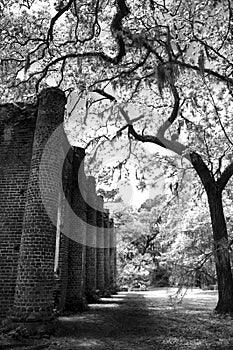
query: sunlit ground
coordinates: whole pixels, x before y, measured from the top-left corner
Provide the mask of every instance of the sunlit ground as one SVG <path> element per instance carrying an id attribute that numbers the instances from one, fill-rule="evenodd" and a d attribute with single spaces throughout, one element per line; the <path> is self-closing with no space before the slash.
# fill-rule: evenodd
<path id="1" fill-rule="evenodd" d="M 200 350 L 204 349 L 233 350 L 233 319 L 229 316 L 218 316 L 213 311 L 217 301 L 217 291 L 204 291 L 197 289 L 185 291 L 185 295 L 181 302 L 180 295 L 177 296 L 175 288 L 159 288 L 154 290 L 133 292 L 121 292 L 109 298 L 104 298 L 97 304 L 91 304 L 89 310 L 84 313 L 60 318 L 60 325 L 55 336 L 51 340 L 50 350 L 58 349 L 63 350 L 94 349 L 107 350 L 173 350 L 182 350 L 191 349 Z"/>

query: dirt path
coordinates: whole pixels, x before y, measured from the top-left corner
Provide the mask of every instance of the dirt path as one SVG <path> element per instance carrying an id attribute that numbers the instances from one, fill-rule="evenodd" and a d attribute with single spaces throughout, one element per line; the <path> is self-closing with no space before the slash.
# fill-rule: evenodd
<path id="1" fill-rule="evenodd" d="M 212 311 L 216 303 L 216 292 L 211 292 L 196 290 L 188 293 L 181 304 L 175 305 L 170 296 L 174 294 L 174 290 L 159 289 L 151 292 L 141 292 L 121 293 L 110 298 L 102 299 L 101 303 L 90 305 L 90 309 L 83 313 L 67 317 L 60 317 L 56 334 L 47 341 L 46 349 L 53 350 L 120 350 L 172 350 L 193 349 L 197 350 L 208 349 L 228 350 L 233 349 L 233 321 L 231 317 L 220 317 L 216 315 Z"/>
<path id="2" fill-rule="evenodd" d="M 103 299 L 101 303 L 90 306 L 90 310 L 85 313 L 71 317 L 64 317 L 60 319 L 61 325 L 53 344 L 51 344 L 50 349 L 71 350 L 82 349 L 105 350 L 147 350 L 200 349 L 233 349 L 233 334 L 232 329 L 233 323 L 231 318 L 220 318 L 214 314 L 212 310 L 216 304 L 216 292 L 205 292 L 198 290 L 188 292 L 183 302 L 175 306 L 170 296 L 174 294 L 174 290 L 159 289 L 154 291 L 148 292 L 119 293 L 118 295 L 108 299 Z"/>

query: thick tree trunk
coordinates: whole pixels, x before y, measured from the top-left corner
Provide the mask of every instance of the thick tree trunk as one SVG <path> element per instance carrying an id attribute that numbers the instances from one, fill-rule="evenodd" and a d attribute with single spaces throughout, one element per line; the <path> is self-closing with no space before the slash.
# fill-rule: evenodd
<path id="1" fill-rule="evenodd" d="M 233 281 L 228 243 L 228 237 L 225 218 L 224 216 L 222 200 L 222 192 L 233 172 L 232 164 L 228 166 L 217 181 L 215 181 L 213 173 L 208 168 L 200 155 L 193 151 L 190 155 L 190 160 L 203 184 L 208 197 L 213 233 L 216 269 L 218 285 L 219 300 L 215 310 L 220 313 L 233 312 Z"/>
<path id="2" fill-rule="evenodd" d="M 226 224 L 224 215 L 223 211 L 221 191 L 218 188 L 218 186 L 214 186 L 211 191 L 207 193 L 210 210 L 212 226 L 213 230 L 214 246 L 216 268 L 218 287 L 219 299 L 215 310 L 220 313 L 233 312 L 233 282 L 230 257 L 228 243 L 228 238 Z"/>
<path id="3" fill-rule="evenodd" d="M 179 95 L 174 85 L 173 88 L 173 94 L 175 102 L 171 115 L 159 130 L 156 136 L 139 134 L 134 130 L 132 120 L 128 126 L 128 132 L 137 140 L 143 142 L 147 142 L 156 144 L 166 149 L 171 150 L 179 155 L 183 155 L 190 161 L 202 182 L 208 197 L 212 226 L 215 252 L 216 268 L 218 284 L 219 300 L 215 310 L 220 313 L 233 312 L 233 281 L 230 257 L 228 246 L 228 238 L 225 219 L 223 211 L 222 198 L 222 192 L 229 180 L 233 175 L 233 162 L 226 167 L 219 177 L 215 180 L 213 172 L 207 166 L 202 158 L 202 156 L 196 152 L 192 152 L 188 153 L 188 149 L 177 141 L 169 140 L 164 137 L 165 132 L 176 119 L 178 115 L 179 107 Z M 122 108 L 124 117 L 127 121 L 128 115 Z"/>

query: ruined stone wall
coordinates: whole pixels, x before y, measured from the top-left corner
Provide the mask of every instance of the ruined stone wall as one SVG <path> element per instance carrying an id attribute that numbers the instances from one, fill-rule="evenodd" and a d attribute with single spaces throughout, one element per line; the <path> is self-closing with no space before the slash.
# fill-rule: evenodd
<path id="1" fill-rule="evenodd" d="M 71 187 L 70 202 L 72 211 L 68 213 L 67 219 L 70 225 L 69 231 L 72 235 L 69 241 L 68 270 L 68 282 L 67 289 L 66 308 L 70 310 L 75 310 L 82 309 L 85 304 L 85 300 L 84 296 L 85 292 L 85 283 L 86 279 L 85 270 L 86 248 L 86 205 L 85 201 L 86 193 L 86 178 L 84 172 L 84 166 L 83 162 L 85 155 L 84 149 L 74 148 L 72 164 L 71 183 Z"/>
<path id="2" fill-rule="evenodd" d="M 16 320 L 31 321 L 46 320 L 53 317 L 55 309 L 61 311 L 66 308 L 71 310 L 82 309 L 87 302 L 95 299 L 97 294 L 102 295 L 110 291 L 113 284 L 115 264 L 113 251 L 111 247 L 113 237 L 109 229 L 112 223 L 104 212 L 102 199 L 96 196 L 95 183 L 93 178 L 85 178 L 83 161 L 86 153 L 80 148 L 70 148 L 62 124 L 66 100 L 63 92 L 55 88 L 49 88 L 41 93 L 37 106 L 8 104 L 0 106 L 0 216 L 0 315 L 11 314 Z"/>
<path id="3" fill-rule="evenodd" d="M 94 177 L 89 176 L 87 179 L 87 199 L 86 204 L 87 208 L 86 209 L 87 215 L 86 248 L 86 282 L 85 293 L 87 301 L 91 302 L 95 300 L 97 288 L 96 279 L 97 250 L 97 211 L 96 204 L 97 198 L 96 194 L 95 181 Z"/>
<path id="4" fill-rule="evenodd" d="M 6 313 L 13 304 L 16 281 L 16 276 L 21 238 L 27 188 L 29 176 L 33 142 L 36 119 L 36 109 L 30 105 L 18 107 L 13 104 L 0 105 L 0 143 L 1 147 L 0 156 L 0 309 L 2 314 Z"/>
<path id="5" fill-rule="evenodd" d="M 97 250 L 96 255 L 97 253 L 96 262 L 96 285 L 98 293 L 101 295 L 104 293 L 105 289 L 105 269 L 104 265 L 105 261 L 104 262 L 105 257 L 104 250 L 105 250 L 104 246 L 105 242 L 104 237 L 104 222 L 103 201 L 103 197 L 98 195 L 97 200 L 97 211 L 96 215 L 97 225 Z"/>
<path id="6" fill-rule="evenodd" d="M 54 281 L 54 259 L 55 249 L 56 227 L 51 218 L 57 216 L 57 212 L 59 188 L 59 180 L 60 150 L 51 146 L 47 159 L 42 160 L 46 145 L 52 134 L 63 121 L 64 111 L 66 100 L 65 95 L 57 89 L 50 89 L 42 92 L 39 98 L 37 121 L 34 136 L 30 173 L 27 189 L 27 193 L 24 217 L 16 286 L 14 302 L 14 314 L 16 318 L 32 320 L 50 318 L 53 312 L 53 303 L 54 297 L 53 293 Z M 60 134 L 56 134 L 55 138 L 59 143 Z M 43 163 L 45 168 L 40 169 Z M 47 202 L 47 208 L 44 207 Z"/>

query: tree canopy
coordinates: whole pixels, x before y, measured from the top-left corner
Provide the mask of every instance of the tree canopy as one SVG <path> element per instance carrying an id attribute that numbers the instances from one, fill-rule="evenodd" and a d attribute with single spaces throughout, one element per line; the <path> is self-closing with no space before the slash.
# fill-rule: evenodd
<path id="1" fill-rule="evenodd" d="M 129 1 L 122 0 L 110 1 L 88 1 L 84 3 L 76 0 L 65 1 L 59 0 L 55 5 L 47 1 L 7 1 L 1 1 L 1 70 L 3 74 L 7 71 L 7 78 L 3 82 L 10 87 L 19 87 L 19 72 L 23 81 L 30 82 L 30 87 L 35 85 L 37 89 L 50 77 L 67 89 L 83 86 L 92 90 L 102 88 L 110 83 L 117 87 L 123 87 L 133 93 L 139 89 L 141 85 L 157 82 L 158 89 L 161 93 L 166 84 L 177 81 L 182 76 L 181 72 L 199 72 L 218 82 L 220 80 L 228 85 L 232 84 L 231 42 L 232 38 L 232 5 L 230 0 L 219 1 L 213 0 L 204 2 L 199 0 L 193 1 L 174 0 L 170 1 L 159 0 Z"/>
<path id="2" fill-rule="evenodd" d="M 85 147 L 94 147 L 94 159 L 98 150 L 104 150 L 106 142 L 117 149 L 127 144 L 126 160 L 133 154 L 137 158 L 137 143 L 152 143 L 163 149 L 172 151 L 179 157 L 179 161 L 174 158 L 175 166 L 186 168 L 192 166 L 198 175 L 207 195 L 213 234 L 215 258 L 219 290 L 219 302 L 217 308 L 220 312 L 233 311 L 233 287 L 227 227 L 223 209 L 223 193 L 233 173 L 232 133 L 233 81 L 232 41 L 233 31 L 232 2 L 228 0 L 157 0 L 130 1 L 122 0 L 109 1 L 91 0 L 84 3 L 76 0 L 63 1 L 59 0 L 55 5 L 47 1 L 1 1 L 0 11 L 1 25 L 0 59 L 1 95 L 2 101 L 25 96 L 31 99 L 46 85 L 56 85 L 66 91 L 68 97 L 75 93 L 77 100 L 67 114 L 70 120 L 76 114 L 76 124 L 87 125 L 88 121 L 95 130 L 90 133 L 91 138 Z M 77 104 L 85 98 L 82 108 Z M 151 161 L 150 168 L 152 170 L 155 161 Z M 122 166 L 125 161 L 121 161 L 118 166 Z"/>
<path id="3" fill-rule="evenodd" d="M 118 136 L 125 132 L 132 138 L 144 142 L 152 142 L 186 156 L 190 149 L 198 151 L 209 166 L 216 179 L 220 175 L 222 166 L 231 163 L 232 149 L 230 112 L 232 108 L 232 70 L 233 64 L 231 60 L 232 44 L 232 4 L 229 0 L 219 1 L 153 1 L 89 1 L 84 3 L 73 0 L 53 3 L 46 1 L 22 1 L 2 2 L 1 13 L 1 92 L 2 100 L 19 98 L 23 95 L 32 98 L 35 92 L 48 85 L 58 85 L 68 93 L 74 90 L 84 96 L 92 92 L 91 98 L 87 99 L 85 107 L 90 115 L 97 108 L 93 101 L 93 92 L 107 101 L 116 107 L 108 111 L 107 120 L 117 127 Z M 130 103 L 135 107 L 133 112 L 121 109 L 123 103 Z M 221 185 L 225 185 L 228 180 L 227 172 Z M 179 142 L 182 131 L 184 136 L 181 143 Z M 99 113 L 98 117 L 102 117 L 104 123 L 103 113 Z M 136 110 L 141 112 L 134 116 Z"/>

